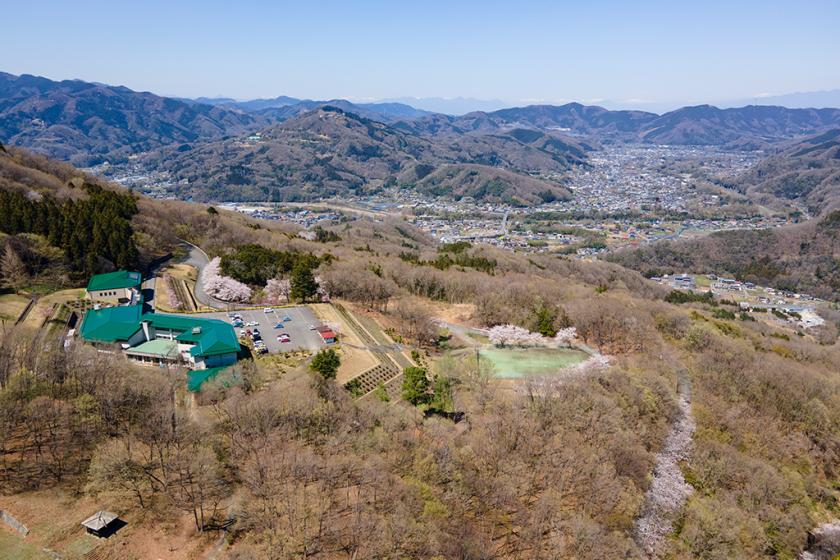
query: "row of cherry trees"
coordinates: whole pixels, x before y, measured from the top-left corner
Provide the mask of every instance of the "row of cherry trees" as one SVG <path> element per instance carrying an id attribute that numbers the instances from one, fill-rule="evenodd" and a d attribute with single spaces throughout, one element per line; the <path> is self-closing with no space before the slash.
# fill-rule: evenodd
<path id="1" fill-rule="evenodd" d="M 233 302 L 245 302 L 251 299 L 252 293 L 251 289 L 246 285 L 234 279 L 227 276 L 223 276 L 221 272 L 221 259 L 218 256 L 210 261 L 204 270 L 203 287 L 208 294 L 222 301 Z"/>
<path id="2" fill-rule="evenodd" d="M 506 324 L 502 325 L 496 325 L 489 330 L 488 336 L 491 343 L 497 346 L 515 346 L 519 347 L 538 346 L 545 346 L 553 343 L 555 344 L 568 345 L 575 337 L 577 333 L 575 327 L 569 327 L 558 330 L 556 335 L 550 338 L 543 335 L 512 324 Z"/>

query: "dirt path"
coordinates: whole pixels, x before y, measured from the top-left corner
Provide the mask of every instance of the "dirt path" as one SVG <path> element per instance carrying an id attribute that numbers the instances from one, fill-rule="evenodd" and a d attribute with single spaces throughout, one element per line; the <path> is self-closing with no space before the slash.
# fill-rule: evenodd
<path id="1" fill-rule="evenodd" d="M 840 520 L 834 521 L 820 525 L 810 532 L 808 542 L 808 548 L 800 554 L 799 560 L 830 560 L 836 557 L 840 552 Z"/>
<path id="2" fill-rule="evenodd" d="M 688 458 L 691 449 L 692 437 L 696 427 L 691 411 L 691 387 L 687 371 L 681 369 L 678 374 L 678 395 L 679 415 L 671 428 L 661 452 L 657 455 L 653 475 L 653 480 L 645 498 L 645 504 L 640 517 L 635 522 L 635 540 L 648 559 L 660 558 L 664 551 L 667 537 L 673 532 L 674 523 L 682 510 L 684 503 L 693 491 L 693 487 L 685 481 L 679 463 Z"/>

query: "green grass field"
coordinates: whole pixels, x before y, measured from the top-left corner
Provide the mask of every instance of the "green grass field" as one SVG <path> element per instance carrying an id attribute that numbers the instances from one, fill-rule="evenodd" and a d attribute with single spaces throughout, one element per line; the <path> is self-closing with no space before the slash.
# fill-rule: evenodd
<path id="1" fill-rule="evenodd" d="M 479 351 L 480 358 L 491 361 L 495 367 L 495 377 L 509 379 L 533 375 L 549 375 L 555 373 L 568 366 L 585 361 L 589 356 L 585 353 L 577 350 L 545 348 L 515 349 L 499 348 L 487 348 Z"/>

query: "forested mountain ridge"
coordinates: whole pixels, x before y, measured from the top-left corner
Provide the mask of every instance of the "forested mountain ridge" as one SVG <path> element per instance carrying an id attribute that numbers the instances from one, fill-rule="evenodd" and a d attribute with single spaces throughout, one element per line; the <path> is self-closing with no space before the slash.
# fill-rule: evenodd
<path id="1" fill-rule="evenodd" d="M 770 106 L 747 106 L 738 108 L 722 109 L 708 105 L 681 108 L 661 115 L 639 111 L 612 111 L 599 107 L 571 103 L 561 106 L 538 105 L 507 109 L 486 113 L 478 112 L 444 119 L 450 126 L 466 131 L 518 127 L 527 127 L 543 130 L 559 130 L 566 133 L 609 141 L 636 142 L 675 145 L 713 145 L 755 148 L 828 129 L 840 125 L 840 109 L 792 109 Z M 440 119 L 439 115 L 418 119 L 412 126 L 419 128 Z"/>
<path id="2" fill-rule="evenodd" d="M 835 211 L 820 218 L 800 224 L 772 229 L 721 231 L 697 239 L 658 242 L 641 248 L 618 251 L 608 259 L 651 276 L 680 273 L 687 271 L 723 275 L 730 274 L 739 279 L 794 292 L 798 292 L 840 302 L 840 211 Z"/>
<path id="3" fill-rule="evenodd" d="M 791 109 L 758 105 L 724 110 L 709 106 L 687 107 L 661 115 L 639 111 L 616 111 L 573 103 L 560 106 L 538 105 L 472 113 L 456 117 L 423 112 L 406 105 L 382 103 L 356 104 L 343 100 L 325 102 L 283 97 L 242 103 L 227 99 L 178 100 L 118 87 L 72 80 L 58 82 L 35 76 L 0 74 L 0 138 L 9 145 L 24 146 L 45 154 L 86 165 L 99 163 L 132 164 L 140 156 L 148 173 L 166 172 L 191 184 L 178 187 L 180 194 L 200 200 L 294 200 L 377 190 L 383 184 L 401 184 L 434 192 L 526 205 L 569 195 L 562 184 L 563 173 L 587 160 L 587 152 L 605 142 L 719 146 L 740 149 L 762 149 L 840 126 L 840 109 Z M 352 126 L 333 127 L 328 145 L 317 139 L 292 138 L 292 131 L 313 124 L 311 114 L 322 114 L 331 107 L 384 127 L 384 137 L 361 140 Z M 817 185 L 807 204 L 817 207 L 829 196 Z M 243 139 L 259 131 L 266 137 L 251 150 Z M 814 181 L 815 172 L 808 172 L 806 182 Z"/>
<path id="4" fill-rule="evenodd" d="M 814 214 L 821 214 L 840 208 L 840 128 L 834 128 L 820 134 L 782 145 L 777 153 L 773 154 L 745 173 L 732 179 L 727 185 L 760 200 L 762 196 L 769 195 L 799 202 Z"/>
<path id="5" fill-rule="evenodd" d="M 139 161 L 149 169 L 167 170 L 180 185 L 179 196 L 202 200 L 301 200 L 352 193 L 369 193 L 385 185 L 429 186 L 428 176 L 435 175 L 434 190 L 440 196 L 472 196 L 484 200 L 525 204 L 540 201 L 538 193 L 550 193 L 558 199 L 569 195 L 558 181 L 530 177 L 527 173 L 539 170 L 559 175 L 585 159 L 585 148 L 541 133 L 534 135 L 471 135 L 441 138 L 422 137 L 332 106 L 324 106 L 260 131 L 260 135 L 249 140 L 238 138 L 198 144 L 189 149 L 172 148 L 146 154 Z M 469 183 L 454 180 L 460 175 L 442 172 L 444 167 L 451 170 L 453 165 L 469 165 Z"/>
<path id="6" fill-rule="evenodd" d="M 708 105 L 681 108 L 665 114 L 647 123 L 640 131 L 641 139 L 646 142 L 661 144 L 694 145 L 726 145 L 745 146 L 750 143 L 757 147 L 813 133 L 840 125 L 840 109 L 790 109 L 782 107 L 752 105 L 738 108 L 722 109 Z"/>
<path id="7" fill-rule="evenodd" d="M 215 138 L 242 132 L 255 124 L 256 119 L 249 115 L 219 107 L 189 103 L 148 93 L 136 92 L 124 87 L 109 86 L 74 80 L 58 82 L 30 75 L 15 76 L 0 72 L 0 139 L 8 145 L 21 145 L 51 156 L 85 165 L 102 161 L 107 158 L 114 160 L 169 144 Z"/>

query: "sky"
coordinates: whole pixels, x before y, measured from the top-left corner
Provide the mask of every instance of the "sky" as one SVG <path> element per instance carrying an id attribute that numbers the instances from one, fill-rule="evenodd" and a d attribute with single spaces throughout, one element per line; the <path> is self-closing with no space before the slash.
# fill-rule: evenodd
<path id="1" fill-rule="evenodd" d="M 79 78 L 172 96 L 222 96 L 245 99 L 284 95 L 315 99 L 344 98 L 359 101 L 412 97 L 460 97 L 501 100 L 516 104 L 569 101 L 634 104 L 686 104 L 840 88 L 840 0 L 620 1 L 511 1 L 480 0 L 302 1 L 207 0 L 1 1 L 5 24 L 0 71 L 40 75 L 55 79 Z"/>

